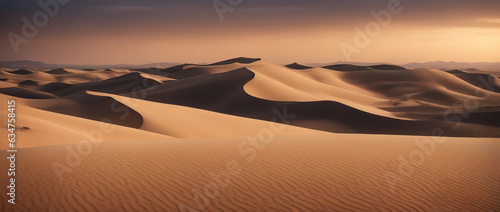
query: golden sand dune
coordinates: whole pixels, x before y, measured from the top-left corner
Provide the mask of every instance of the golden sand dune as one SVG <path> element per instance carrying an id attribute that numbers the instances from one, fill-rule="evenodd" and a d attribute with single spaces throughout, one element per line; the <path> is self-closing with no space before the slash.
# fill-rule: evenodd
<path id="1" fill-rule="evenodd" d="M 256 60 L 249 64 L 235 62 L 224 65 L 210 66 L 183 65 L 181 69 L 169 70 L 168 74 L 180 79 L 217 73 L 222 73 L 245 67 L 256 74 L 255 78 L 245 85 L 245 89 L 250 95 L 265 99 L 279 101 L 316 101 L 327 100 L 338 101 L 368 112 L 390 117 L 394 115 L 377 109 L 384 107 L 393 107 L 395 103 L 401 106 L 441 106 L 451 107 L 458 102 L 470 99 L 480 101 L 481 106 L 499 105 L 500 95 L 474 86 L 458 78 L 450 76 L 442 71 L 421 69 L 417 70 L 407 70 L 402 67 L 383 65 L 367 67 L 362 71 L 351 72 L 326 70 L 320 68 L 300 69 L 293 73 L 283 67 L 278 66 L 262 60 Z M 401 118 L 406 114 L 396 114 Z M 311 79 L 304 79 L 303 75 Z M 391 69 L 400 69 L 397 72 Z M 181 75 L 185 77 L 176 77 Z M 489 98 L 480 98 L 486 96 Z"/>
<path id="2" fill-rule="evenodd" d="M 295 114 L 299 118 L 289 121 L 292 125 L 331 132 L 385 134 L 428 135 L 435 127 L 451 129 L 449 136 L 479 136 L 498 137 L 499 123 L 494 119 L 498 116 L 499 94 L 476 87 L 450 74 L 437 70 L 376 70 L 348 72 L 331 70 L 321 68 L 293 69 L 282 67 L 260 59 L 247 59 L 238 58 L 211 65 L 183 65 L 165 69 L 139 70 L 128 71 L 107 69 L 103 72 L 115 72 L 118 76 L 105 80 L 75 84 L 57 82 L 41 85 L 23 86 L 23 89 L 3 88 L 0 92 L 20 97 L 53 98 L 52 94 L 62 97 L 63 101 L 55 100 L 37 100 L 32 105 L 38 108 L 46 108 L 51 111 L 99 120 L 110 111 L 96 115 L 96 108 L 109 108 L 115 104 L 122 105 L 111 100 L 104 103 L 90 104 L 85 103 L 94 102 L 71 97 L 80 94 L 86 95 L 85 91 L 89 90 L 130 96 L 156 102 L 180 105 L 267 121 L 274 117 L 273 108 L 287 108 L 290 113 Z M 450 111 L 454 105 L 475 101 L 478 107 L 466 112 L 473 115 L 462 121 L 460 110 Z M 113 116 L 117 124 L 138 128 L 142 125 L 140 121 L 119 121 Z M 67 106 L 83 104 L 76 112 L 66 110 Z M 176 80 L 164 76 L 174 75 L 179 72 L 186 76 Z M 446 120 L 458 120 L 462 122 L 457 130 L 455 124 Z M 394 69 L 393 66 L 382 65 L 380 69 Z M 83 71 L 79 71 L 100 74 L 100 71 Z"/>
<path id="3" fill-rule="evenodd" d="M 23 98 L 34 99 L 46 99 L 57 98 L 57 96 L 53 94 L 46 92 L 38 90 L 29 89 L 20 87 L 7 87 L 5 88 L 0 88 L 0 92 L 3 94 L 19 97 Z"/>
<path id="4" fill-rule="evenodd" d="M 0 78 L 4 78 L 11 82 L 18 83 L 27 80 L 31 80 L 37 82 L 37 84 L 45 84 L 53 82 L 57 82 L 71 84 L 76 84 L 95 81 L 99 81 L 123 75 L 131 72 L 127 70 L 109 71 L 102 70 L 88 71 L 67 69 L 58 69 L 46 71 L 20 69 L 15 71 L 7 72 L 9 71 L 0 71 Z"/>
<path id="5" fill-rule="evenodd" d="M 75 144 L 84 141 L 92 142 L 96 140 L 100 142 L 111 141 L 118 141 L 132 139 L 136 140 L 145 139 L 163 139 L 171 137 L 163 135 L 116 125 L 102 122 L 104 120 L 96 121 L 78 117 L 61 114 L 33 108 L 24 105 L 18 100 L 16 108 L 18 116 L 16 120 L 16 137 L 18 142 L 16 142 L 17 148 L 39 147 L 52 145 L 71 144 Z M 7 121 L 0 125 L 1 130 L 7 133 Z M 0 100 L 6 102 L 9 98 L 4 95 L 0 95 Z M 0 147 L 3 150 L 7 149 L 7 142 L 3 142 Z M 6 109 L 2 109 L 1 114 L 3 117 L 7 117 Z"/>
<path id="6" fill-rule="evenodd" d="M 7 88 L 12 87 L 16 87 L 19 85 L 12 83 L 0 80 L 0 88 Z"/>
<path id="7" fill-rule="evenodd" d="M 323 133 L 318 131 L 275 123 L 240 117 L 180 106 L 152 102 L 115 95 L 95 92 L 89 92 L 90 94 L 98 96 L 112 97 L 125 105 L 129 105 L 133 110 L 138 112 L 143 117 L 144 121 L 140 129 L 180 138 L 202 138 L 225 137 L 238 137 L 255 135 L 263 128 L 280 128 L 279 135 L 295 135 L 318 134 Z M 283 111 L 277 111 L 276 116 Z"/>
<path id="8" fill-rule="evenodd" d="M 399 98 L 417 93 L 424 93 L 429 91 L 438 90 L 445 96 L 449 96 L 449 99 L 433 98 L 432 94 L 426 95 L 428 98 L 423 100 L 431 101 L 433 100 L 441 104 L 446 105 L 454 104 L 453 97 L 474 98 L 483 100 L 481 104 L 493 102 L 498 104 L 500 95 L 497 93 L 478 88 L 448 73 L 439 70 L 427 69 L 415 69 L 417 70 L 397 71 L 378 71 L 354 72 L 344 73 L 341 77 L 350 83 L 355 84 L 368 90 L 374 92 L 393 98 Z M 482 96 L 488 96 L 488 99 L 481 99 Z"/>
<path id="9" fill-rule="evenodd" d="M 333 132 L 405 134 L 418 135 L 426 135 L 436 127 L 451 129 L 455 124 L 438 120 L 440 114 L 435 114 L 431 119 L 411 121 L 397 118 L 389 112 L 377 108 L 376 100 L 380 101 L 381 108 L 392 105 L 391 100 L 377 97 L 370 97 L 368 92 L 358 91 L 355 96 L 348 94 L 360 89 L 337 78 L 337 74 L 342 73 L 327 74 L 322 70 L 315 70 L 329 80 L 315 80 L 311 75 L 292 72 L 288 69 L 274 71 L 270 68 L 262 68 L 263 64 L 255 64 L 246 68 L 242 68 L 221 73 L 207 74 L 169 82 L 148 90 L 146 99 L 152 101 L 187 106 L 240 116 L 265 120 L 269 120 L 273 117 L 272 108 L 287 106 L 290 114 L 296 114 L 298 118 L 290 121 L 290 124 L 298 126 Z M 468 124 L 462 124 L 460 130 L 450 130 L 450 136 L 475 136 L 480 135 L 494 137 L 500 136 L 495 129 L 499 125 L 488 126 Z M 311 84 L 311 87 L 317 87 L 331 93 L 325 94 L 316 92 L 312 89 L 303 91 L 299 89 L 301 79 L 305 85 Z M 307 97 L 316 98 L 316 101 L 305 101 Z M 336 97 L 336 95 L 351 99 L 351 101 Z M 371 101 L 375 103 L 370 106 L 361 104 L 367 104 Z M 320 101 L 322 97 L 331 101 Z M 254 69 L 266 74 L 258 74 Z"/>
<path id="10" fill-rule="evenodd" d="M 300 70 L 309 69 L 313 67 L 311 67 L 306 65 L 300 64 L 295 62 L 295 63 L 290 64 L 286 65 L 285 66 L 285 67 L 293 69 Z"/>
<path id="11" fill-rule="evenodd" d="M 119 125 L 135 128 L 140 128 L 143 123 L 143 118 L 138 112 L 127 106 L 118 102 L 112 98 L 99 96 L 90 95 L 85 92 L 81 92 L 63 98 L 44 100 L 17 100 L 21 103 L 31 107 L 68 115 L 99 121 L 106 120 L 109 122 Z"/>
<path id="12" fill-rule="evenodd" d="M 71 74 L 73 73 L 62 68 L 58 68 L 60 69 L 53 69 L 49 71 L 45 72 L 47 73 L 52 74 Z"/>

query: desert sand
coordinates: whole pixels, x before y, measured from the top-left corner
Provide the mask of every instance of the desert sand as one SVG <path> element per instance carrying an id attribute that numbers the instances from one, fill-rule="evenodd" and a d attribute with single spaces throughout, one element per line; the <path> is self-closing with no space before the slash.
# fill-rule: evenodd
<path id="1" fill-rule="evenodd" d="M 237 58 L 206 65 L 188 64 L 167 68 L 82 70 L 72 69 L 0 69 L 0 83 L 1 117 L 7 117 L 7 100 L 16 100 L 17 195 L 16 205 L 2 204 L 2 211 L 332 211 L 500 211 L 500 98 L 498 77 L 486 72 L 460 70 L 414 69 L 384 64 L 372 66 L 336 65 L 324 67 L 313 67 L 297 63 L 284 66 L 256 58 Z M 7 141 L 0 145 L 1 157 L 7 157 Z M 0 168 L 7 171 L 9 164 L 1 162 Z M 8 178 L 1 178 L 2 185 L 8 185 Z M 0 126 L 6 133 L 7 123 L 3 122 Z M 0 200 L 7 203 L 7 195 L 1 195 Z"/>

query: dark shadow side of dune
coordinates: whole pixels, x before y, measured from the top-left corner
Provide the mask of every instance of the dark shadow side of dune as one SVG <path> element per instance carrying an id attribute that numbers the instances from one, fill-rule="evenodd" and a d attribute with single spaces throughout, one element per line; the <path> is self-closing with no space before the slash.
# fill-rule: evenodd
<path id="1" fill-rule="evenodd" d="M 13 74 L 22 75 L 27 75 L 32 74 L 35 72 L 28 70 L 24 69 L 20 69 L 15 71 L 10 71 L 9 73 Z"/>
<path id="2" fill-rule="evenodd" d="M 9 87 L 7 88 L 0 88 L 0 93 L 16 97 L 31 99 L 48 99 L 57 98 L 57 96 L 53 94 L 47 92 L 30 89 L 26 88 L 18 87 Z"/>
<path id="3" fill-rule="evenodd" d="M 464 123 L 458 130 L 452 129 L 454 123 L 439 120 L 419 121 L 403 120 L 379 116 L 356 109 L 338 102 L 328 101 L 304 102 L 282 102 L 265 100 L 251 96 L 244 91 L 243 86 L 255 76 L 253 72 L 245 68 L 242 68 L 223 73 L 205 75 L 167 82 L 157 87 L 148 90 L 146 100 L 203 109 L 233 115 L 269 121 L 276 117 L 276 111 L 283 113 L 286 109 L 286 113 L 296 115 L 296 118 L 289 120 L 291 125 L 332 132 L 341 133 L 392 134 L 405 135 L 431 135 L 436 128 L 444 129 L 447 136 L 470 137 L 480 135 L 494 137 L 500 137 L 500 133 L 495 131 L 495 127 Z"/>
<path id="4" fill-rule="evenodd" d="M 377 70 L 408 70 L 405 68 L 400 66 L 385 64 L 380 64 L 382 65 L 378 65 L 368 66 L 371 68 Z"/>
<path id="5" fill-rule="evenodd" d="M 140 90 L 145 89 L 159 85 L 161 83 L 152 79 L 143 77 L 140 73 L 135 72 L 116 77 L 101 81 L 89 82 L 77 84 L 70 84 L 59 82 L 54 82 L 43 85 L 37 85 L 31 82 L 21 83 L 19 88 L 8 88 L 0 89 L 0 93 L 23 98 L 42 99 L 61 97 L 72 95 L 84 91 L 88 90 L 116 94 L 129 93 L 135 90 Z"/>
<path id="6" fill-rule="evenodd" d="M 289 64 L 284 66 L 291 69 L 299 70 L 302 70 L 311 69 L 312 67 L 301 64 L 294 62 L 296 63 Z"/>
<path id="7" fill-rule="evenodd" d="M 225 65 L 235 63 L 248 64 L 256 62 L 261 60 L 261 58 L 255 58 L 241 57 L 237 57 L 239 58 L 235 58 L 222 61 L 210 64 L 209 65 L 209 66 L 218 65 Z"/>
<path id="8" fill-rule="evenodd" d="M 61 98 L 46 100 L 45 99 L 43 104 L 38 104 L 35 102 L 28 104 L 29 106 L 40 109 L 57 113 L 104 122 L 134 128 L 140 128 L 143 123 L 143 118 L 141 114 L 129 107 L 110 97 L 97 96 L 89 94 L 84 91 Z M 100 127 L 97 124 L 96 127 Z"/>
<path id="9" fill-rule="evenodd" d="M 77 84 L 69 84 L 58 82 L 51 83 L 33 88 L 37 90 L 53 94 L 57 96 L 62 97 L 78 93 L 87 90 L 103 92 L 115 94 L 128 93 L 135 90 L 140 90 L 156 86 L 162 83 L 158 82 L 158 81 L 141 76 L 140 73 L 135 72 L 116 77 L 101 81 L 89 82 Z"/>
<path id="10" fill-rule="evenodd" d="M 39 86 L 31 89 L 19 87 L 0 88 L 0 93 L 16 97 L 31 99 L 35 101 L 28 101 L 28 105 L 32 107 L 48 111 L 99 121 L 107 122 L 123 126 L 135 128 L 140 128 L 143 123 L 142 115 L 131 108 L 110 97 L 95 96 L 87 93 L 86 90 L 92 90 L 110 93 L 128 93 L 134 90 L 140 90 L 160 83 L 150 79 L 144 78 L 139 74 L 134 73 L 102 81 L 78 84 L 74 85 L 57 82 Z"/>
<path id="11" fill-rule="evenodd" d="M 380 70 L 408 70 L 405 68 L 400 66 L 384 64 L 379 65 L 367 66 L 363 66 L 348 64 L 337 64 L 333 65 L 325 66 L 322 68 L 338 71 L 350 72 L 353 71 L 361 71 Z"/>
<path id="12" fill-rule="evenodd" d="M 71 74 L 71 72 L 69 72 L 62 68 L 57 68 L 59 69 L 53 69 L 49 71 L 45 72 L 47 73 L 56 75 L 67 74 Z"/>
<path id="13" fill-rule="evenodd" d="M 249 64 L 262 60 L 259 58 L 255 58 L 239 57 L 214 63 L 206 65 L 194 64 L 183 64 L 174 66 L 159 70 L 153 68 L 145 69 L 134 69 L 132 70 L 145 73 L 149 73 L 158 75 L 174 79 L 184 79 L 207 74 L 211 74 L 204 68 L 208 66 L 227 65 L 236 63 L 245 64 Z M 189 66 L 196 66 L 187 68 Z"/>
<path id="14" fill-rule="evenodd" d="M 478 87 L 491 91 L 495 92 L 500 93 L 500 79 L 490 74 L 469 73 L 464 71 L 458 70 L 453 70 L 447 71 L 447 72 L 477 87 Z"/>

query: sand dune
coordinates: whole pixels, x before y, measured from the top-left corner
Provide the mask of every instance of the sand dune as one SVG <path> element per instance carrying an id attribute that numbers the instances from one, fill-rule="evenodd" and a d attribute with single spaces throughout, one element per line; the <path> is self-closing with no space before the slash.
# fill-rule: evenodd
<path id="1" fill-rule="evenodd" d="M 16 74 L 9 72 L 4 71 L 0 71 L 0 77 L 8 79 L 10 83 L 11 82 L 18 83 L 27 80 L 31 80 L 39 82 L 48 82 L 57 81 L 56 77 L 52 75 L 43 72 L 37 71 L 21 70 L 17 70 L 21 73 L 25 73 L 23 74 Z"/>
<path id="2" fill-rule="evenodd" d="M 53 82 L 41 85 L 37 83 L 31 83 L 31 85 L 26 85 L 21 82 L 19 85 L 25 87 L 35 90 L 50 93 L 62 97 L 70 95 L 87 90 L 104 91 L 115 93 L 127 93 L 133 90 L 138 90 L 147 88 L 162 83 L 163 80 L 172 80 L 168 78 L 135 72 L 125 74 L 105 80 L 93 81 L 78 83 L 68 83 L 68 80 L 61 80 L 61 82 Z M 12 91 L 9 95 L 15 95 Z M 23 97 L 22 95 L 17 97 Z"/>
<path id="3" fill-rule="evenodd" d="M 237 57 L 239 58 L 230 59 L 214 63 L 210 64 L 210 66 L 219 65 L 226 65 L 236 63 L 245 64 L 249 64 L 262 60 L 259 58 L 255 58 Z"/>
<path id="4" fill-rule="evenodd" d="M 11 71 L 8 73 L 19 75 L 26 75 L 35 73 L 35 72 L 28 70 L 24 69 L 20 69 L 15 71 Z"/>
<path id="5" fill-rule="evenodd" d="M 400 66 L 390 65 L 384 64 L 386 65 L 378 65 L 368 66 L 376 70 L 408 70 L 405 68 Z"/>
<path id="6" fill-rule="evenodd" d="M 500 79 L 491 74 L 486 74 L 470 73 L 458 70 L 450 70 L 452 71 L 447 71 L 447 72 L 452 74 L 461 79 L 475 86 L 477 86 L 481 88 L 496 92 L 500 92 Z M 487 83 L 487 85 L 484 84 Z"/>
<path id="7" fill-rule="evenodd" d="M 434 69 L 411 69 L 390 65 L 358 66 L 345 64 L 323 67 L 309 67 L 298 63 L 282 66 L 257 58 L 236 58 L 205 65 L 187 64 L 166 68 L 124 69 L 52 69 L 0 70 L 0 101 L 16 100 L 16 135 L 18 151 L 16 186 L 17 195 L 16 205 L 2 204 L 2 211 L 327 211 L 500 211 L 500 122 L 500 95 L 497 91 L 498 79 L 486 72 L 443 71 Z M 7 116 L 7 106 L 3 103 L 0 115 Z M 10 164 L 0 162 L 0 168 L 6 170 Z M 490 87 L 485 86 L 481 77 L 486 77 Z M 5 132 L 8 125 L 5 121 L 0 126 Z M 0 145 L 0 150 L 8 149 L 6 142 Z M 7 157 L 7 151 L 1 151 L 0 156 Z M 8 179 L 1 177 L 1 183 L 6 184 Z M 0 200 L 6 201 L 7 195 L 1 195 Z"/>
<path id="8" fill-rule="evenodd" d="M 262 121 L 234 116 L 186 107 L 152 102 L 115 95 L 95 92 L 88 92 L 93 95 L 111 97 L 126 105 L 130 106 L 133 110 L 138 112 L 143 117 L 144 122 L 140 129 L 153 132 L 180 138 L 201 138 L 224 137 L 238 137 L 254 135 L 259 133 L 259 130 L 273 127 L 280 128 L 279 132 L 274 132 L 278 135 L 294 135 L 319 134 L 323 133 L 318 131 L 284 125 L 277 123 L 272 124 L 266 121 Z M 160 113 L 157 111 L 163 111 Z"/>
<path id="9" fill-rule="evenodd" d="M 16 108 L 18 116 L 16 123 L 17 128 L 16 133 L 16 137 L 19 142 L 16 142 L 17 148 L 41 147 L 51 145 L 74 144 L 83 141 L 93 141 L 92 137 L 100 142 L 148 139 L 168 139 L 172 137 L 116 125 L 104 124 L 100 122 L 78 117 L 65 115 L 61 114 L 33 108 L 25 105 L 18 98 Z M 0 98 L 4 103 L 8 100 L 13 99 L 1 94 Z M 0 124 L 0 129 L 6 132 L 7 122 Z M 7 149 L 7 142 L 3 142 L 0 146 L 1 151 Z M 1 116 L 7 117 L 7 109 L 0 111 Z M 99 141 L 96 131 L 103 135 Z"/>
<path id="10" fill-rule="evenodd" d="M 362 105 L 371 105 L 375 103 L 385 101 L 382 99 L 370 96 L 369 92 L 365 92 L 366 96 L 350 90 L 353 86 L 346 88 L 334 85 L 329 85 L 308 79 L 304 78 L 301 74 L 293 72 L 284 67 L 275 65 L 266 61 L 258 60 L 250 64 L 232 63 L 225 65 L 206 66 L 192 65 L 185 65 L 182 70 L 176 70 L 190 77 L 184 78 L 182 77 L 177 79 L 188 79 L 189 82 L 205 75 L 224 73 L 238 69 L 246 69 L 250 72 L 254 72 L 255 78 L 245 85 L 245 89 L 250 95 L 269 100 L 284 101 L 300 101 L 335 100 L 342 100 L 343 103 L 355 105 L 357 107 L 363 107 Z M 391 114 L 373 107 L 368 107 L 373 111 L 384 115 L 391 116 Z M 176 78 L 174 74 L 170 73 L 169 76 Z M 359 91 L 363 89 L 356 89 Z"/>
<path id="11" fill-rule="evenodd" d="M 244 58 L 236 58 L 211 65 L 198 65 L 188 64 L 160 70 L 149 71 L 145 69 L 141 71 L 107 70 L 121 75 L 100 81 L 69 84 L 63 80 L 42 85 L 23 85 L 23 89 L 16 88 L 2 89 L 2 93 L 20 97 L 45 98 L 55 98 L 52 94 L 63 97 L 63 101 L 39 101 L 31 106 L 55 112 L 98 120 L 102 119 L 104 114 L 99 115 L 91 109 L 83 109 L 89 106 L 86 101 L 96 103 L 94 108 L 109 108 L 114 100 L 100 101 L 80 100 L 68 96 L 82 94 L 87 90 L 145 98 L 150 101 L 179 105 L 239 116 L 267 121 L 274 117 L 273 109 L 287 107 L 288 111 L 300 117 L 291 121 L 292 125 L 331 132 L 421 135 L 426 135 L 436 127 L 451 129 L 456 124 L 443 121 L 445 113 L 455 104 L 468 100 L 476 101 L 482 106 L 471 112 L 472 117 L 457 130 L 451 130 L 450 136 L 499 136 L 495 129 L 500 126 L 494 119 L 497 115 L 497 107 L 500 103 L 500 94 L 480 89 L 450 74 L 437 70 L 418 69 L 414 70 L 374 70 L 379 69 L 403 69 L 405 68 L 386 65 L 369 67 L 370 71 L 345 72 L 320 68 L 298 69 L 288 69 L 260 59 Z M 129 125 L 115 119 L 117 124 L 137 128 L 141 126 L 141 121 L 134 121 Z M 68 105 L 79 105 L 77 110 L 67 110 Z M 92 74 L 99 75 L 103 72 L 91 71 Z M 457 112 L 451 112 L 449 116 L 458 116 Z M 174 76 L 170 78 L 165 77 L 165 73 Z M 85 72 L 83 76 L 88 76 L 89 71 L 80 71 Z"/>
<path id="12" fill-rule="evenodd" d="M 109 71 L 98 70 L 90 72 L 86 71 L 78 70 L 64 71 L 69 73 L 59 74 L 57 73 L 64 73 L 59 70 L 52 70 L 53 72 L 50 71 L 28 70 L 21 69 L 13 72 L 0 71 L 0 78 L 5 78 L 9 80 L 9 82 L 19 83 L 26 80 L 31 80 L 37 82 L 37 84 L 45 84 L 53 82 L 61 82 L 71 84 L 77 84 L 86 82 L 99 81 L 123 75 L 123 74 L 130 73 L 130 71 L 122 72 L 124 71 L 115 71 L 107 72 Z"/>
<path id="13" fill-rule="evenodd" d="M 101 91 L 105 91 L 113 93 L 126 93 L 132 91 L 136 86 L 140 89 L 144 89 L 154 85 L 161 84 L 156 80 L 152 79 L 143 77 L 140 73 L 130 73 L 105 80 L 93 82 L 89 82 L 73 85 L 70 87 L 60 90 L 54 91 L 54 94 L 61 96 L 65 96 L 80 92 L 87 90 Z"/>
<path id="14" fill-rule="evenodd" d="M 53 69 L 49 71 L 45 72 L 47 73 L 52 74 L 70 74 L 73 72 L 70 72 L 62 68 L 58 68 L 60 69 Z"/>
<path id="15" fill-rule="evenodd" d="M 450 74 L 439 70 L 419 69 L 401 72 L 395 71 L 388 71 L 356 72 L 344 73 L 341 77 L 348 82 L 375 93 L 379 96 L 385 96 L 393 106 L 382 106 L 383 109 L 395 112 L 398 116 L 405 117 L 418 117 L 428 119 L 438 116 L 458 105 L 467 104 L 471 106 L 476 105 L 474 111 L 468 112 L 480 111 L 486 108 L 497 107 L 500 103 L 500 94 L 491 91 L 479 88 Z M 429 109 L 436 111 L 443 111 L 438 115 L 434 113 L 427 116 Z"/>
<path id="16" fill-rule="evenodd" d="M 157 102 L 187 106 L 240 116 L 265 120 L 269 120 L 273 117 L 272 108 L 282 108 L 286 106 L 289 113 L 297 115 L 296 119 L 289 121 L 293 125 L 332 132 L 367 133 L 386 133 L 397 134 L 426 135 L 438 126 L 450 130 L 454 124 L 441 121 L 437 119 L 430 121 L 411 121 L 396 118 L 390 114 L 378 113 L 378 109 L 374 107 L 365 107 L 352 103 L 348 104 L 331 101 L 300 102 L 282 101 L 272 101 L 264 99 L 278 98 L 287 94 L 292 98 L 301 97 L 297 95 L 291 97 L 290 89 L 275 92 L 278 86 L 265 80 L 252 85 L 253 74 L 256 73 L 244 68 L 223 73 L 206 75 L 170 82 L 149 90 L 146 99 Z M 463 124 L 459 130 L 451 130 L 449 136 L 473 136 L 482 135 L 495 137 L 500 136 L 492 127 Z M 261 97 L 259 92 L 265 93 L 267 98 L 263 99 L 254 97 Z M 247 86 L 253 86 L 259 90 L 246 89 Z M 305 78 L 301 75 L 298 75 L 299 79 Z M 194 98 L 183 98 L 189 96 Z"/>
<path id="17" fill-rule="evenodd" d="M 301 70 L 308 69 L 312 68 L 312 67 L 300 64 L 299 64 L 295 62 L 295 63 L 290 64 L 286 65 L 285 66 L 285 67 L 293 69 Z"/>
<path id="18" fill-rule="evenodd" d="M 68 88 L 73 87 L 73 84 L 69 84 L 61 82 L 52 82 L 47 84 L 41 85 L 33 89 L 35 89 L 41 91 L 52 93 L 58 92 Z"/>
<path id="19" fill-rule="evenodd" d="M 31 80 L 24 80 L 26 81 L 19 82 L 20 87 L 21 86 L 28 87 L 39 85 L 39 82 Z"/>
<path id="20" fill-rule="evenodd" d="M 374 69 L 366 66 L 361 66 L 346 64 L 338 64 L 336 65 L 332 65 L 323 67 L 323 68 L 338 71 L 365 71 L 372 70 Z"/>
<path id="21" fill-rule="evenodd" d="M 6 88 L 0 88 L 0 93 L 12 96 L 24 98 L 35 99 L 46 99 L 57 98 L 57 96 L 47 92 L 30 89 L 18 87 L 10 87 Z"/>
<path id="22" fill-rule="evenodd" d="M 90 95 L 83 91 L 63 98 L 44 100 L 21 100 L 19 101 L 28 106 L 53 112 L 99 121 L 106 120 L 117 125 L 135 128 L 140 128 L 143 123 L 142 115 L 131 108 L 109 97 Z"/>
<path id="23" fill-rule="evenodd" d="M 373 92 L 381 93 L 381 94 L 392 97 L 416 92 L 418 91 L 435 89 L 441 87 L 452 92 L 472 96 L 476 95 L 483 96 L 493 96 L 495 101 L 500 95 L 478 88 L 448 73 L 439 70 L 429 69 L 414 69 L 416 70 L 404 71 L 383 71 L 361 72 L 344 73 L 342 76 L 345 80 L 353 84 L 364 87 Z M 391 89 L 397 87 L 401 89 Z"/>
<path id="24" fill-rule="evenodd" d="M 13 83 L 7 82 L 0 79 L 0 88 L 6 88 L 13 87 L 17 87 L 18 85 Z"/>

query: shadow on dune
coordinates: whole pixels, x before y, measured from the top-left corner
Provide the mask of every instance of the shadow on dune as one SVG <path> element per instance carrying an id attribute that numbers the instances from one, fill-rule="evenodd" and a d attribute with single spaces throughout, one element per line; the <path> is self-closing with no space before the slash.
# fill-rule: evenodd
<path id="1" fill-rule="evenodd" d="M 26 80 L 21 82 L 17 85 L 22 86 L 35 86 L 40 84 L 39 82 L 32 80 Z"/>
<path id="2" fill-rule="evenodd" d="M 8 95 L 22 98 L 33 99 L 48 99 L 57 98 L 57 96 L 53 94 L 47 92 L 30 89 L 26 88 L 16 87 L 11 87 L 7 88 L 0 88 L 0 93 Z"/>
<path id="3" fill-rule="evenodd" d="M 339 64 L 337 65 L 332 65 L 323 67 L 323 68 L 338 71 L 362 71 L 375 70 L 369 67 L 346 64 Z"/>
<path id="4" fill-rule="evenodd" d="M 255 77 L 254 73 L 246 68 L 242 68 L 220 73 L 210 73 L 202 67 L 190 67 L 186 64 L 158 70 L 156 74 L 178 79 L 161 83 L 135 72 L 101 81 L 73 84 L 58 82 L 41 85 L 28 81 L 20 84 L 24 87 L 1 88 L 0 93 L 18 97 L 34 99 L 30 106 L 37 108 L 99 121 L 106 119 L 116 124 L 136 128 L 142 127 L 143 119 L 139 113 L 109 97 L 99 97 L 87 94 L 85 91 L 89 90 L 114 94 L 143 97 L 150 101 L 179 105 L 267 121 L 272 120 L 277 112 L 297 115 L 297 118 L 290 120 L 291 125 L 332 132 L 348 133 L 416 135 L 431 135 L 434 129 L 439 128 L 445 130 L 448 136 L 471 136 L 500 137 L 497 107 L 487 111 L 476 111 L 456 130 L 452 128 L 456 123 L 445 121 L 434 112 L 418 120 L 405 120 L 376 115 L 346 105 L 340 102 L 328 101 L 300 102 L 286 102 L 265 100 L 247 94 L 244 89 L 244 85 Z M 447 99 L 456 96 L 437 89 L 429 89 L 425 92 L 413 92 L 420 89 L 414 81 L 428 82 L 432 74 L 419 76 L 412 72 L 380 72 L 374 70 L 391 70 L 402 67 L 387 65 L 374 66 L 334 65 L 331 70 L 352 72 L 347 74 L 352 83 L 367 86 L 370 90 L 394 97 L 398 97 L 404 94 L 408 98 L 423 100 L 430 98 L 435 102 L 444 101 L 442 104 L 459 101 L 455 99 Z M 249 63 L 261 60 L 249 58 L 236 58 L 214 64 Z M 292 63 L 289 68 L 300 69 L 308 67 Z M 401 80 L 409 82 L 401 86 Z M 379 82 L 375 84 L 366 83 L 374 81 Z M 372 70 L 365 72 L 357 71 Z M 457 72 L 453 74 L 464 74 Z M 61 70 L 55 72 L 62 73 Z"/>
<path id="5" fill-rule="evenodd" d="M 312 68 L 312 67 L 300 64 L 295 62 L 295 63 L 290 64 L 286 65 L 285 66 L 285 67 L 298 70 L 303 70 Z"/>
<path id="6" fill-rule="evenodd" d="M 158 85 L 161 83 L 155 80 L 143 77 L 140 73 L 135 72 L 101 81 L 90 82 L 78 84 L 69 84 L 57 82 L 51 83 L 37 87 L 35 89 L 46 92 L 62 97 L 70 95 L 87 90 L 97 91 L 115 94 L 126 93 L 136 90 L 140 90 Z"/>
<path id="7" fill-rule="evenodd" d="M 383 64 L 381 65 L 366 66 L 362 66 L 347 64 L 335 64 L 337 65 L 332 65 L 323 67 L 323 68 L 338 71 L 347 71 L 345 72 L 352 71 L 360 71 L 379 70 L 408 70 L 405 68 L 400 66 Z"/>
<path id="8" fill-rule="evenodd" d="M 249 64 L 262 60 L 259 58 L 252 58 L 238 57 L 240 58 L 235 58 L 207 65 L 190 64 L 186 64 L 178 65 L 156 71 L 152 74 L 154 74 L 174 79 L 184 79 L 188 78 L 207 74 L 211 74 L 205 67 L 215 66 L 220 65 L 227 65 L 236 63 L 245 64 Z M 136 71 L 148 73 L 149 69 L 133 69 Z"/>
<path id="9" fill-rule="evenodd" d="M 107 97 L 91 95 L 83 91 L 72 95 L 61 98 L 39 101 L 41 100 L 30 100 L 26 101 L 26 105 L 36 108 L 49 111 L 74 116 L 93 120 L 100 121 L 133 128 L 140 128 L 143 123 L 143 116 L 131 108 L 110 97 Z M 96 127 L 100 127 L 97 124 Z"/>
<path id="10" fill-rule="evenodd" d="M 459 70 L 451 70 L 447 72 L 475 86 L 495 92 L 500 93 L 500 79 L 490 74 L 486 74 L 470 73 Z M 483 86 L 486 84 L 488 87 Z"/>
<path id="11" fill-rule="evenodd" d="M 210 66 L 217 65 L 225 65 L 235 63 L 248 64 L 262 60 L 259 58 L 254 58 L 238 57 L 239 58 L 235 58 L 223 61 L 210 64 L 209 64 Z"/>
<path id="12" fill-rule="evenodd" d="M 392 65 L 388 65 L 384 64 L 382 65 L 378 65 L 368 66 L 371 68 L 377 70 L 408 70 L 405 68 L 400 66 Z"/>
<path id="13" fill-rule="evenodd" d="M 33 74 L 34 72 L 29 70 L 23 69 L 19 69 L 19 70 L 8 72 L 12 74 L 23 75 Z"/>
<path id="14" fill-rule="evenodd" d="M 49 71 L 46 72 L 46 73 L 58 75 L 61 74 L 71 74 L 71 72 L 69 72 L 62 68 L 57 68 L 59 69 L 53 69 Z"/>

